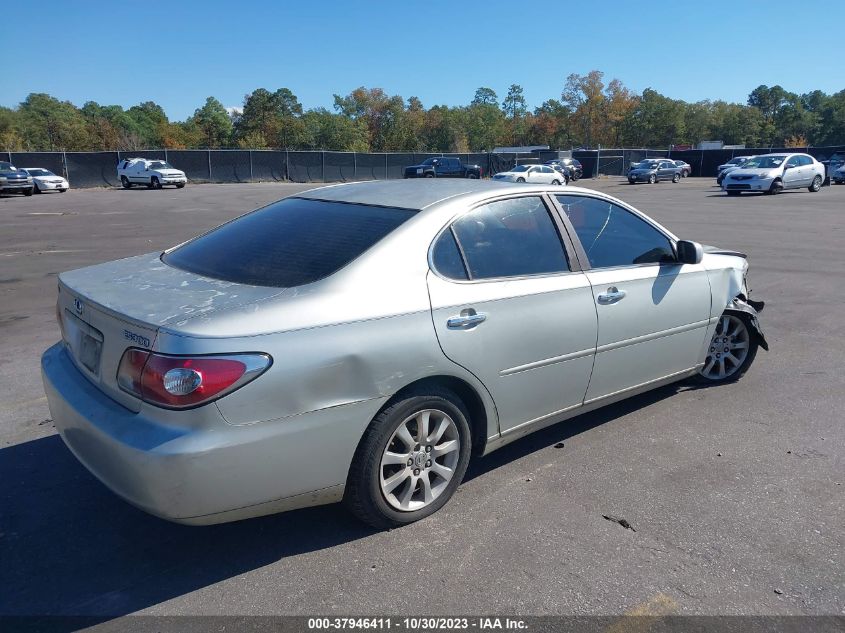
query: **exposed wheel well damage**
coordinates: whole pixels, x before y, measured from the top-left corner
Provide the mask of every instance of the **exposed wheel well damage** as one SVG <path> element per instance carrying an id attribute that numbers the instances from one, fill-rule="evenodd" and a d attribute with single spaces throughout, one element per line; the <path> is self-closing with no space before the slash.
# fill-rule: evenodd
<path id="1" fill-rule="evenodd" d="M 386 408 L 411 393 L 419 393 L 424 391 L 427 386 L 444 388 L 454 393 L 463 403 L 469 414 L 469 424 L 472 435 L 473 455 L 482 455 L 486 444 L 488 419 L 486 410 L 482 400 L 474 388 L 462 379 L 452 376 L 441 375 L 423 378 L 407 385 L 397 392 L 381 408 Z"/>

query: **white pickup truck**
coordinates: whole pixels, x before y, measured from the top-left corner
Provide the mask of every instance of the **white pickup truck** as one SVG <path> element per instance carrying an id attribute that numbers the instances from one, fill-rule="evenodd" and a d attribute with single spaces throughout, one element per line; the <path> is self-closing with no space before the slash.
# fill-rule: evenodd
<path id="1" fill-rule="evenodd" d="M 122 186 L 127 189 L 136 184 L 158 189 L 165 185 L 174 185 L 178 188 L 183 188 L 188 181 L 184 172 L 174 168 L 165 161 L 156 159 L 134 158 L 122 159 L 118 164 L 117 173 Z"/>

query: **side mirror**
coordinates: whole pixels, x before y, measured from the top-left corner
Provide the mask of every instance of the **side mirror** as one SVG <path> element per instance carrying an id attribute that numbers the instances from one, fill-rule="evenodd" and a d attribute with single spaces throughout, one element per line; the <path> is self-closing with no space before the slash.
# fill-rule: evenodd
<path id="1" fill-rule="evenodd" d="M 786 170 L 791 169 L 795 167 L 795 165 L 790 164 L 786 164 L 784 168 Z"/>
<path id="2" fill-rule="evenodd" d="M 676 243 L 678 262 L 684 264 L 697 264 L 701 262 L 703 257 L 703 250 L 701 244 L 691 241 L 681 240 Z"/>

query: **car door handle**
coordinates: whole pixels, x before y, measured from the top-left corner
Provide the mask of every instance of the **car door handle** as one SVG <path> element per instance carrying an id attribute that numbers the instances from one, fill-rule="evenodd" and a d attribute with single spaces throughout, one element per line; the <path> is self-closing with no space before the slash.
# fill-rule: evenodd
<path id="1" fill-rule="evenodd" d="M 597 296 L 597 303 L 604 305 L 609 305 L 621 301 L 627 294 L 624 290 L 620 290 L 614 286 L 610 286 L 605 293 L 602 293 Z"/>
<path id="2" fill-rule="evenodd" d="M 487 315 L 484 313 L 477 313 L 472 309 L 467 310 L 463 310 L 460 315 L 449 318 L 447 322 L 447 327 L 450 329 L 467 329 L 475 326 L 483 322 L 487 319 Z"/>

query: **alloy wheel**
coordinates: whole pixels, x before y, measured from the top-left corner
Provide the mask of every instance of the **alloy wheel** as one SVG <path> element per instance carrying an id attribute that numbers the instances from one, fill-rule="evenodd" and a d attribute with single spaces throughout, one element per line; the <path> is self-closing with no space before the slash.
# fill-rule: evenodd
<path id="1" fill-rule="evenodd" d="M 443 493 L 454 476 L 460 455 L 460 436 L 454 420 L 445 412 L 437 409 L 424 409 L 413 414 L 400 423 L 392 435 L 383 453 L 379 467 L 379 481 L 383 497 L 391 507 L 406 512 L 419 510 L 431 504 Z"/>
<path id="2" fill-rule="evenodd" d="M 744 321 L 739 317 L 729 314 L 724 314 L 720 319 L 710 344 L 704 366 L 700 372 L 703 377 L 716 381 L 729 378 L 740 370 L 748 355 L 750 346 L 750 333 Z"/>

